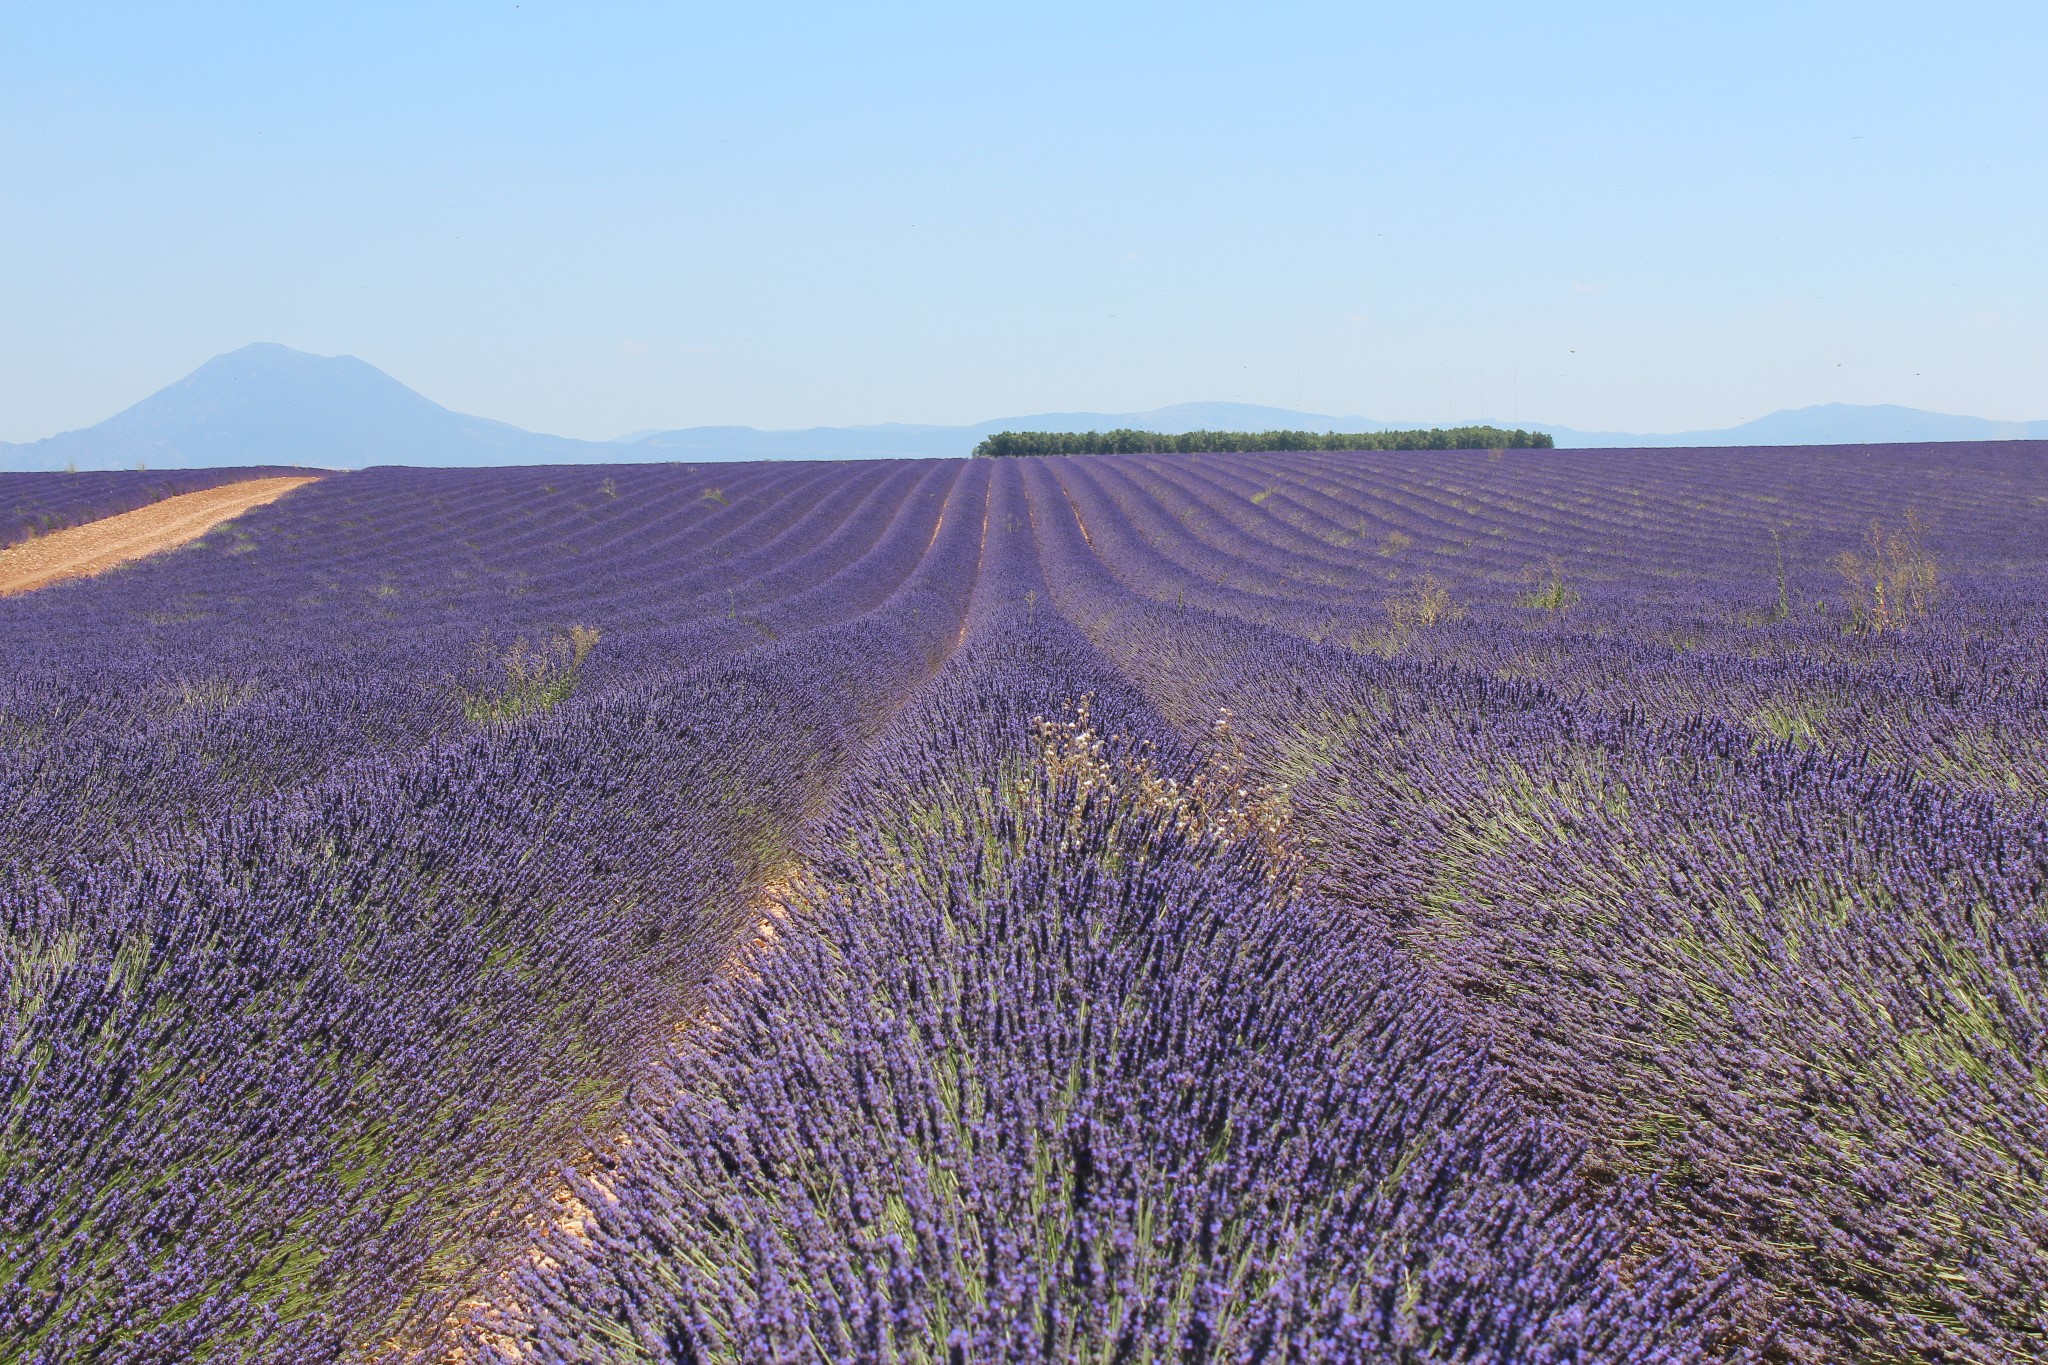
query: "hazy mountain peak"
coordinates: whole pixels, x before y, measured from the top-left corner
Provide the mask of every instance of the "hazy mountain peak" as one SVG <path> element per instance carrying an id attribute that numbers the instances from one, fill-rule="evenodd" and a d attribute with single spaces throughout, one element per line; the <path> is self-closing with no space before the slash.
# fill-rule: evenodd
<path id="1" fill-rule="evenodd" d="M 603 445 L 526 432 L 508 424 L 452 412 L 355 356 L 317 356 L 275 343 L 255 343 L 208 360 L 186 376 L 97 425 L 24 445 L 0 447 L 0 466 L 16 468 L 117 468 L 142 463 L 154 468 L 290 464 L 344 469 L 382 463 L 461 466 L 587 460 L 610 449 Z"/>

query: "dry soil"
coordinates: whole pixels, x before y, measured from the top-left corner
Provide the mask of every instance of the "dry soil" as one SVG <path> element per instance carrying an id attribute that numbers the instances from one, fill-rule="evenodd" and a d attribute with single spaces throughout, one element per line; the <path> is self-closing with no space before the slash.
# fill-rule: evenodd
<path id="1" fill-rule="evenodd" d="M 60 580 L 97 574 L 118 565 L 193 541 L 223 522 L 314 480 L 316 476 L 290 476 L 249 480 L 167 498 L 145 507 L 56 532 L 0 551 L 0 597 L 25 592 Z"/>

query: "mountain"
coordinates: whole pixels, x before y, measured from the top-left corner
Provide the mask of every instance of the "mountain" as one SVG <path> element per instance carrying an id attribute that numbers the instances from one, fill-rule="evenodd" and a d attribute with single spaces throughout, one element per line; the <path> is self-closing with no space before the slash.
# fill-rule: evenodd
<path id="1" fill-rule="evenodd" d="M 2048 421 L 2008 422 L 1939 413 L 1891 405 L 1857 405 L 1834 403 L 1783 410 L 1729 428 L 1654 435 L 1608 432 L 1585 432 L 1550 426 L 1559 446 L 1676 446 L 1779 445 L 2048 439 Z"/>
<path id="2" fill-rule="evenodd" d="M 258 343 L 212 359 L 184 378 L 94 426 L 23 444 L 0 443 L 0 469 L 117 469 L 142 464 L 154 469 L 255 465 L 296 465 L 335 468 L 380 464 L 469 466 L 587 461 L 618 457 L 612 446 L 532 433 L 504 423 L 452 412 L 357 358 L 312 356 L 277 344 Z"/>
<path id="3" fill-rule="evenodd" d="M 192 374 L 97 425 L 24 444 L 0 443 L 0 470 L 113 469 L 143 464 L 154 469 L 286 464 L 346 469 L 371 464 L 474 466 L 514 464 L 961 456 L 999 430 L 1263 430 L 1378 431 L 1405 424 L 1239 403 L 1197 402 L 1132 413 L 1062 412 L 1010 417 L 968 425 L 887 424 L 783 430 L 710 426 L 640 432 L 607 443 L 536 434 L 504 423 L 449 411 L 356 357 L 319 357 L 274 344 L 254 344 L 208 361 Z M 1549 431 L 1563 448 L 1860 443 L 2048 438 L 2048 422 L 1999 422 L 1891 406 L 1835 404 L 1779 411 L 1735 427 L 1660 435 L 1576 430 L 1545 423 L 1493 421 L 1492 425 Z"/>

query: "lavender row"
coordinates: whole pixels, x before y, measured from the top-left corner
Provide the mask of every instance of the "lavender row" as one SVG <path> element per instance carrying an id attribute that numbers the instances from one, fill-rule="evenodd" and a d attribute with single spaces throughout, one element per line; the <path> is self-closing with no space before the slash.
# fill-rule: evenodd
<path id="1" fill-rule="evenodd" d="M 599 1182 L 570 1177 L 595 1216 L 523 1275 L 505 1338 L 472 1344 L 476 1357 L 550 1360 L 1047 1359 L 1557 1360 L 1733 1357 L 1741 1348 L 1720 1329 L 1738 1288 L 1639 1247 L 1644 1188 L 1590 1183 L 1574 1141 L 1521 1112 L 1445 1010 L 1415 1007 L 1415 972 L 1295 894 L 1258 840 L 1231 837 L 1225 811 L 1163 794 L 1200 792 L 1199 762 L 1101 656 L 1047 611 L 1013 500 L 997 488 L 990 552 L 969 644 L 888 732 L 816 839 L 786 932 L 726 983 L 672 1053 L 664 1086 L 629 1113 L 627 1156 Z M 1033 726 L 1087 696 L 1085 718 Z"/>
<path id="2" fill-rule="evenodd" d="M 1767 744 L 1710 718 L 1673 728 L 1564 700 L 1541 686 L 1423 665 L 1388 664 L 1207 613 L 1180 611 L 1129 593 L 1095 554 L 1048 475 L 1035 504 L 1053 556 L 1055 599 L 1189 727 L 1220 702 L 1236 706 L 1270 777 L 1292 782 L 1299 838 L 1322 891 L 1395 940 L 1445 999 L 1510 1061 L 1520 1089 L 1604 1149 L 1617 1170 L 1660 1174 L 1663 1235 L 1763 1277 L 1807 1347 L 1829 1357 L 2023 1359 L 2048 1339 L 2048 1232 L 2039 1195 L 2048 1148 L 2043 972 L 2048 969 L 2048 843 L 2038 819 L 1857 761 Z"/>

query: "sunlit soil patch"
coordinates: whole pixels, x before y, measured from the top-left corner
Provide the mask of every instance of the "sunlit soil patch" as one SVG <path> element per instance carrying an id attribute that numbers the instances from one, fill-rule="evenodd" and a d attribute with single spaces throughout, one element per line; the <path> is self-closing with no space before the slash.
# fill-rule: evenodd
<path id="1" fill-rule="evenodd" d="M 67 579 L 91 576 L 203 537 L 215 527 L 316 480 L 316 475 L 247 480 L 207 490 L 173 496 L 144 507 L 52 533 L 0 550 L 0 596 L 30 591 Z"/>

